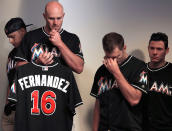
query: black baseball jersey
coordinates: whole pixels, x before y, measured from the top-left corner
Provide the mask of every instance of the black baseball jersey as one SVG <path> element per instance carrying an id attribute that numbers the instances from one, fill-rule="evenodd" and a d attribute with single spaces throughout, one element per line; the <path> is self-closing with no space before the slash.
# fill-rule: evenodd
<path id="1" fill-rule="evenodd" d="M 103 64 L 97 71 L 94 78 L 94 81 L 90 95 L 94 96 L 95 97 L 99 100 L 100 106 L 100 114 L 99 129 L 100 131 L 104 131 L 109 129 L 113 131 L 127 131 L 141 131 L 142 115 L 141 111 L 142 105 L 141 103 L 133 107 L 129 105 L 129 104 L 120 91 L 117 83 L 114 77 L 107 69 Z M 144 62 L 139 60 L 132 56 L 129 56 L 123 63 L 119 65 L 121 71 L 127 81 L 135 88 L 145 93 L 146 93 L 147 84 L 147 80 L 146 65 Z"/>
<path id="2" fill-rule="evenodd" d="M 60 64 L 56 64 L 48 66 L 41 66 L 34 63 L 29 63 L 17 68 L 15 81 L 11 87 L 10 94 L 8 100 L 12 102 L 16 102 L 15 130 L 18 131 L 71 131 L 72 127 L 73 120 L 73 116 L 75 113 L 75 108 L 83 103 L 82 102 L 72 71 L 68 68 Z"/>
<path id="3" fill-rule="evenodd" d="M 168 62 L 162 67 L 157 69 L 151 69 L 148 64 L 147 64 L 149 79 L 149 88 L 147 100 L 146 106 L 147 104 L 148 112 L 149 128 L 153 128 L 159 131 L 171 131 L 172 129 L 172 64 Z"/>
<path id="4" fill-rule="evenodd" d="M 7 74 L 9 83 L 9 86 L 11 86 L 13 82 L 15 73 L 16 59 L 15 58 L 16 52 L 16 48 L 15 48 L 9 53 L 8 58 L 8 59 L 6 67 Z"/>
<path id="5" fill-rule="evenodd" d="M 23 40 L 22 40 L 21 44 L 18 48 L 18 50 L 16 56 L 17 59 L 24 60 L 30 62 L 36 60 L 43 51 L 46 50 L 50 52 L 55 56 L 55 60 L 61 60 L 57 62 L 61 62 L 61 64 L 68 66 L 62 58 L 58 48 L 52 44 L 49 40 L 49 35 L 45 32 L 43 27 L 38 29 L 29 32 L 25 35 Z M 62 29 L 60 32 L 59 31 L 62 40 L 71 51 L 75 54 L 79 56 L 83 59 L 83 54 L 81 48 L 80 41 L 77 35 L 70 33 Z"/>

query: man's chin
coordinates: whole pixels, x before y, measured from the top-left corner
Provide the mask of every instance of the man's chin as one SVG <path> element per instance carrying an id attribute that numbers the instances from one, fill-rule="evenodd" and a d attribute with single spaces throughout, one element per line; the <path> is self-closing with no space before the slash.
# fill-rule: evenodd
<path id="1" fill-rule="evenodd" d="M 157 60 L 151 60 L 151 63 L 154 64 L 159 64 L 161 62 Z"/>
<path id="2" fill-rule="evenodd" d="M 58 32 L 59 32 L 59 28 L 55 27 L 54 27 L 50 30 L 54 30 Z"/>

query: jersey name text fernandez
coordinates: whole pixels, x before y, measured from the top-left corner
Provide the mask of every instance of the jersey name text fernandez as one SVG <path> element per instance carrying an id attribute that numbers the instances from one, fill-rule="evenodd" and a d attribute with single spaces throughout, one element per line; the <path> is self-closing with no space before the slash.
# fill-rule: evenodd
<path id="1" fill-rule="evenodd" d="M 67 93 L 67 89 L 70 84 L 70 82 L 62 78 L 56 77 L 58 76 L 44 75 L 30 75 L 19 79 L 18 81 L 20 85 L 22 90 L 33 87 L 40 86 L 50 87 L 55 88 L 62 91 L 62 92 Z"/>

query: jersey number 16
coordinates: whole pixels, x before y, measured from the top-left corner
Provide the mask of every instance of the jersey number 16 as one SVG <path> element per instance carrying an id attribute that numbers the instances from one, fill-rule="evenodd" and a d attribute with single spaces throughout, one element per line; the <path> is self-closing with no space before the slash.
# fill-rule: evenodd
<path id="1" fill-rule="evenodd" d="M 33 101 L 33 105 L 32 107 L 34 108 L 31 108 L 31 115 L 39 115 L 40 113 L 40 108 L 41 108 L 43 114 L 46 115 L 51 115 L 55 112 L 56 108 L 56 101 L 55 103 L 56 98 L 56 94 L 52 91 L 48 90 L 50 91 L 46 91 L 42 94 L 43 95 L 39 97 L 39 92 L 38 90 L 34 90 L 31 94 L 31 101 Z M 41 98 L 40 103 L 40 107 L 37 106 L 39 106 L 39 98 Z"/>

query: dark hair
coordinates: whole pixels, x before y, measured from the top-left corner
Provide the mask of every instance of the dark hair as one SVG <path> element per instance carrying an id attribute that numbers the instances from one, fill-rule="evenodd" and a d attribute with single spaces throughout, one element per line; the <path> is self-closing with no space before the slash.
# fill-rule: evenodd
<path id="1" fill-rule="evenodd" d="M 149 41 L 149 45 L 151 41 L 163 41 L 164 43 L 165 49 L 169 48 L 168 47 L 168 37 L 165 33 L 160 32 L 154 33 L 151 35 L 151 37 Z"/>
<path id="2" fill-rule="evenodd" d="M 116 45 L 121 51 L 124 46 L 124 37 L 123 39 L 122 35 L 119 34 L 114 32 L 112 32 L 107 34 L 103 37 L 102 44 L 103 42 L 103 47 L 104 51 L 111 53 L 113 50 Z"/>
<path id="3" fill-rule="evenodd" d="M 33 24 L 25 25 L 25 24 L 22 18 L 18 17 L 14 18 L 11 18 L 6 24 L 4 30 L 6 34 L 7 35 L 18 30 L 22 28 L 26 29 L 26 27 L 31 25 Z"/>

